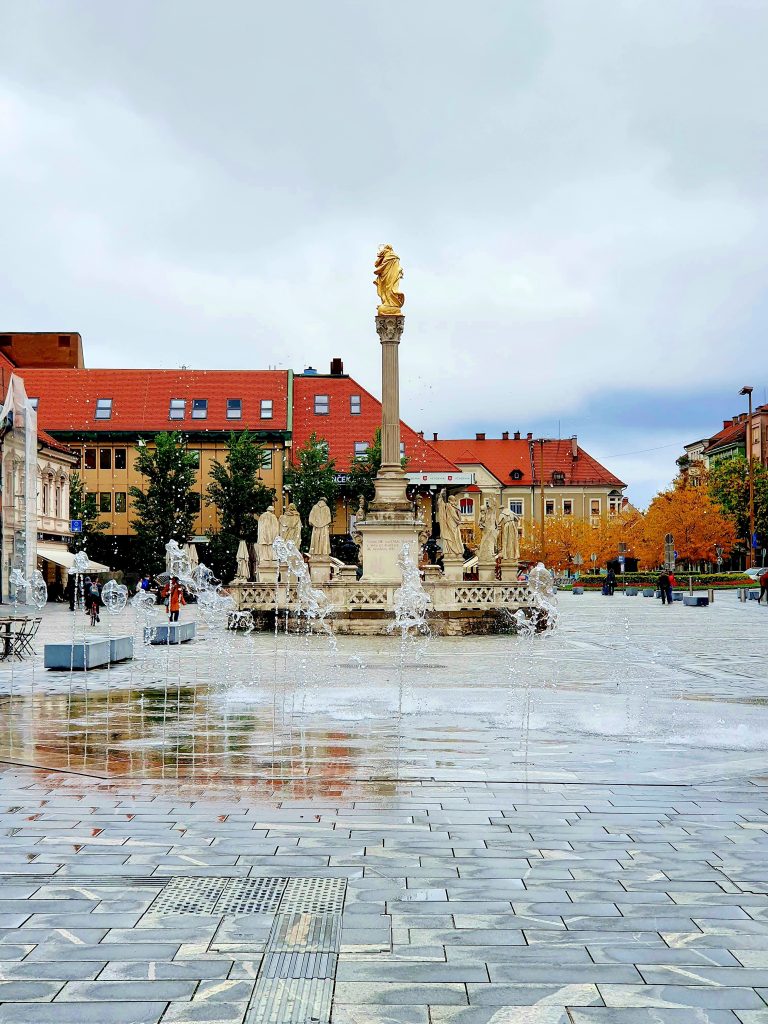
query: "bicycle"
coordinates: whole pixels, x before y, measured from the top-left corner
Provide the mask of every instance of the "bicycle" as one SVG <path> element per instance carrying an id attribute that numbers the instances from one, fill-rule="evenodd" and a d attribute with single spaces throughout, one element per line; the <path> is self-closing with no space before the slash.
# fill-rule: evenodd
<path id="1" fill-rule="evenodd" d="M 99 614 L 99 606 L 98 601 L 95 599 L 91 601 L 89 610 L 90 614 L 90 625 L 94 626 L 100 621 Z"/>

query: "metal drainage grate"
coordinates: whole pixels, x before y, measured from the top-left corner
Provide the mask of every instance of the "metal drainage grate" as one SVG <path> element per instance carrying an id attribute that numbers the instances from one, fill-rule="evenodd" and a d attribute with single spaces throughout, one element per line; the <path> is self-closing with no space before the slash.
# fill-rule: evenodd
<path id="1" fill-rule="evenodd" d="M 231 879 L 217 903 L 215 909 L 216 914 L 234 914 L 273 913 L 277 911 L 288 881 L 286 878 L 247 878 L 243 879 Z"/>
<path id="2" fill-rule="evenodd" d="M 218 877 L 177 877 L 172 878 L 150 906 L 147 913 L 153 915 L 208 914 L 213 914 L 217 903 L 222 894 L 229 879 Z"/>
<path id="3" fill-rule="evenodd" d="M 334 981 L 329 979 L 294 979 L 272 978 L 257 982 L 243 1024 L 327 1024 L 330 1018 Z"/>
<path id="4" fill-rule="evenodd" d="M 342 913 L 347 883 L 345 879 L 327 878 L 295 877 L 289 879 L 279 908 L 280 914 L 302 913 L 307 914 L 312 913 L 317 914 Z"/>
<path id="5" fill-rule="evenodd" d="M 304 953 L 294 951 L 265 954 L 258 978 L 274 979 L 278 978 L 287 979 L 333 979 L 336 973 L 338 957 L 336 953 Z"/>
<path id="6" fill-rule="evenodd" d="M 280 914 L 276 916 L 266 947 L 266 953 L 289 952 L 337 952 L 340 946 L 341 924 L 341 916 L 334 914 Z"/>

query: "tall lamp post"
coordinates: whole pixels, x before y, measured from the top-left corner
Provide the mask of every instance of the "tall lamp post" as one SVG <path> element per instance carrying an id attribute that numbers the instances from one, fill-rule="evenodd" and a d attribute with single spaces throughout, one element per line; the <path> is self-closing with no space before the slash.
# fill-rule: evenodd
<path id="1" fill-rule="evenodd" d="M 749 535 L 748 544 L 749 554 L 748 567 L 754 567 L 755 516 L 754 515 L 754 486 L 752 440 L 752 396 L 753 388 L 749 386 L 743 386 L 738 394 L 748 397 L 747 445 L 748 463 L 749 497 Z"/>

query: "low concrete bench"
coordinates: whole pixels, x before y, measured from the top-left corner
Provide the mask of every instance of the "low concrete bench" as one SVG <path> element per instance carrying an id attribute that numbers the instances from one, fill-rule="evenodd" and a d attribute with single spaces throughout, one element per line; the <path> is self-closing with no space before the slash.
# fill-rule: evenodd
<path id="1" fill-rule="evenodd" d="M 156 626 L 151 632 L 151 638 L 150 642 L 154 645 L 174 645 L 186 642 L 194 639 L 196 634 L 196 624 L 190 621 L 189 622 L 169 623 Z"/>
<path id="2" fill-rule="evenodd" d="M 684 595 L 683 602 L 685 606 L 704 607 L 709 606 L 709 598 L 702 595 L 693 594 L 691 595 Z"/>
<path id="3" fill-rule="evenodd" d="M 89 670 L 108 665 L 110 661 L 110 642 L 107 637 L 83 640 L 72 643 L 63 643 L 45 644 L 44 649 L 44 667 L 53 670 Z"/>
<path id="4" fill-rule="evenodd" d="M 583 595 L 584 591 L 584 588 L 579 586 L 574 586 L 572 589 L 572 593 L 575 595 Z"/>
<path id="5" fill-rule="evenodd" d="M 681 591 L 673 591 L 672 596 L 673 600 L 683 602 L 685 594 Z"/>
<path id="6" fill-rule="evenodd" d="M 109 638 L 110 652 L 110 662 L 114 663 L 119 661 L 130 660 L 133 658 L 134 648 L 134 638 L 130 635 L 123 635 Z"/>

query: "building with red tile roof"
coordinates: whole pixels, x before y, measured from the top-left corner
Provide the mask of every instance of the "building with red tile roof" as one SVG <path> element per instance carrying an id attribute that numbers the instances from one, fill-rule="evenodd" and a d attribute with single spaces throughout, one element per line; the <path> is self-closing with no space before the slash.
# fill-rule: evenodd
<path id="1" fill-rule="evenodd" d="M 540 522 L 542 516 L 569 515 L 589 520 L 596 526 L 603 517 L 618 514 L 624 502 L 623 494 L 626 484 L 579 446 L 576 438 L 562 439 L 534 438 L 530 432 L 524 437 L 517 431 L 512 437 L 506 431 L 501 438 L 487 438 L 484 433 L 477 433 L 474 439 L 466 438 L 440 440 L 433 434 L 432 445 L 459 468 L 475 474 L 476 488 L 465 490 L 460 500 L 464 521 L 462 529 L 470 546 L 476 540 L 481 506 L 493 499 L 519 516 L 524 530 Z"/>

